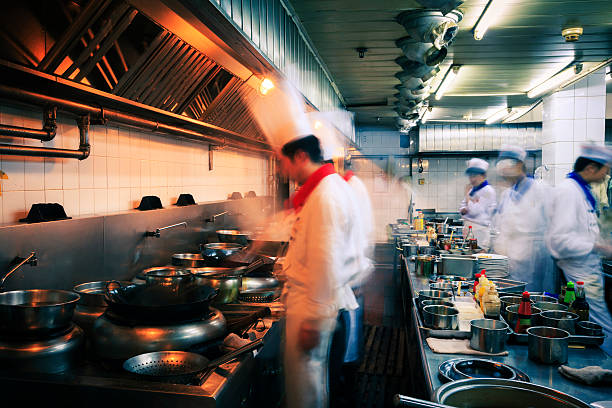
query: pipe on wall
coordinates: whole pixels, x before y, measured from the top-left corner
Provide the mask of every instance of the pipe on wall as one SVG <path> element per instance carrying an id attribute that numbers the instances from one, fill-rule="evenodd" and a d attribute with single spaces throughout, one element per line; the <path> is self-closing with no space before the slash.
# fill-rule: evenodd
<path id="1" fill-rule="evenodd" d="M 0 136 L 16 137 L 20 137 L 36 139 L 44 142 L 53 140 L 55 138 L 57 129 L 56 116 L 57 108 L 53 106 L 45 109 L 44 113 L 42 129 L 36 129 L 14 126 L 0 124 Z"/>
<path id="2" fill-rule="evenodd" d="M 186 139 L 218 145 L 244 149 L 250 151 L 270 153 L 271 149 L 263 142 L 248 140 L 242 141 L 209 135 L 189 129 L 138 117 L 130 114 L 97 106 L 93 106 L 82 103 L 45 95 L 5 85 L 0 85 L 0 96 L 8 99 L 36 105 L 49 105 L 56 106 L 61 110 L 79 115 L 89 115 L 97 122 L 103 123 L 109 121 L 154 132 L 164 133 L 181 137 Z M 235 137 L 239 139 L 247 139 L 237 133 Z"/>
<path id="3" fill-rule="evenodd" d="M 83 115 L 77 119 L 77 123 L 79 130 L 80 141 L 78 150 L 63 149 L 28 146 L 20 145 L 0 144 L 0 154 L 9 155 L 41 157 L 68 158 L 72 158 L 80 160 L 86 159 L 90 153 L 89 135 L 90 117 L 89 115 Z"/>

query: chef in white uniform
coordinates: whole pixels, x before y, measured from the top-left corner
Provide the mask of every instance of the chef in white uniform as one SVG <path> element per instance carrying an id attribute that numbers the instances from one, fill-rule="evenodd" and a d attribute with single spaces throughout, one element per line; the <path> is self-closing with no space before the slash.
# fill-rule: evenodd
<path id="1" fill-rule="evenodd" d="M 495 253 L 508 256 L 510 279 L 527 282 L 526 289 L 530 291 L 547 291 L 553 293 L 558 289 L 557 280 L 554 274 L 554 266 L 552 258 L 545 244 L 545 236 L 548 229 L 551 188 L 527 176 L 525 164 L 526 151 L 518 146 L 503 145 L 500 151 L 497 167 L 497 172 L 509 186 L 502 194 L 497 209 L 493 218 L 493 228 L 495 235 L 493 242 L 493 249 Z"/>
<path id="2" fill-rule="evenodd" d="M 356 272 L 355 264 L 362 262 L 361 237 L 356 221 L 358 214 L 351 188 L 342 177 L 337 174 L 331 164 L 321 164 L 322 159 L 320 141 L 315 137 L 304 112 L 304 99 L 291 86 L 271 91 L 253 109 L 259 125 L 274 147 L 278 149 L 278 157 L 284 173 L 301 186 L 291 201 L 296 215 L 282 269 L 286 279 L 282 297 L 286 308 L 284 356 L 284 367 L 287 408 L 305 407 L 314 408 L 328 406 L 328 365 L 330 340 L 335 326 L 339 310 L 355 310 L 357 302 L 349 284 Z"/>
<path id="3" fill-rule="evenodd" d="M 590 307 L 590 320 L 601 325 L 607 336 L 602 348 L 608 355 L 612 355 L 612 319 L 604 298 L 604 282 L 602 273 L 601 256 L 612 258 L 612 246 L 600 236 L 597 218 L 597 203 L 590 190 L 589 183 L 601 181 L 609 171 L 612 160 L 612 150 L 604 146 L 592 145 L 584 145 L 580 155 L 574 165 L 574 169 L 563 182 L 556 187 L 551 210 L 551 223 L 547 240 L 547 244 L 558 265 L 568 281 L 584 281 L 586 299 Z"/>
<path id="4" fill-rule="evenodd" d="M 467 168 L 465 172 L 469 179 L 470 185 L 466 190 L 465 198 L 462 201 L 459 209 L 464 221 L 463 235 L 467 235 L 470 225 L 479 246 L 487 251 L 490 244 L 490 230 L 491 218 L 497 204 L 495 191 L 486 179 L 486 175 L 489 165 L 487 161 L 477 158 L 473 158 L 467 162 Z"/>

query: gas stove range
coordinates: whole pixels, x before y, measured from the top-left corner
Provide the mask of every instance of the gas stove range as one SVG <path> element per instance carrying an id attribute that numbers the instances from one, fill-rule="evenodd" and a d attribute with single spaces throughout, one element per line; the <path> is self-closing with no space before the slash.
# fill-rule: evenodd
<path id="1" fill-rule="evenodd" d="M 72 369 L 60 374 L 41 374 L 8 372 L 0 370 L 0 393 L 8 400 L 18 400 L 25 406 L 42 403 L 65 406 L 125 406 L 131 404 L 155 406 L 190 407 L 241 407 L 248 406 L 254 392 L 254 384 L 261 381 L 262 376 L 261 369 L 270 373 L 270 364 L 276 365 L 278 361 L 261 363 L 262 356 L 273 356 L 272 360 L 278 360 L 280 333 L 279 324 L 258 325 L 257 337 L 264 337 L 264 345 L 256 357 L 251 353 L 244 354 L 236 360 L 218 367 L 201 386 L 163 383 L 135 377 L 121 368 L 121 361 L 103 360 L 87 357 L 83 363 Z M 232 331 L 240 329 L 240 324 L 262 308 L 235 304 L 219 306 L 225 316 L 228 329 Z M 213 360 L 223 354 L 220 348 L 223 338 L 200 345 L 194 350 Z"/>

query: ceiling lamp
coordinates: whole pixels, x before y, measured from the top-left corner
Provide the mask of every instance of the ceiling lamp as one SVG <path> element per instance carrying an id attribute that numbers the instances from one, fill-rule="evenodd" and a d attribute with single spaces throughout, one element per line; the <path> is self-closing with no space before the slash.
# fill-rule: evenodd
<path id="1" fill-rule="evenodd" d="M 259 90 L 262 95 L 266 95 L 269 91 L 275 87 L 274 83 L 269 79 L 268 78 L 264 78 L 261 83 L 259 89 Z"/>
<path id="2" fill-rule="evenodd" d="M 482 40 L 485 34 L 488 29 L 498 18 L 504 11 L 510 1 L 506 0 L 489 0 L 489 1 L 482 14 L 478 20 L 474 28 L 474 36 L 475 40 Z"/>
<path id="3" fill-rule="evenodd" d="M 529 112 L 542 102 L 541 101 L 541 100 L 534 104 L 517 108 L 513 108 L 513 112 L 511 114 L 504 118 L 503 123 L 507 123 L 511 122 L 520 118 Z"/>
<path id="4" fill-rule="evenodd" d="M 460 69 L 460 65 L 454 65 L 448 70 L 438 89 L 435 94 L 435 100 L 440 100 L 449 88 L 455 79 Z"/>
<path id="5" fill-rule="evenodd" d="M 421 123 L 424 124 L 426 123 L 431 115 L 432 111 L 433 111 L 433 107 L 424 107 L 423 110 L 421 117 Z"/>
<path id="6" fill-rule="evenodd" d="M 538 96 L 546 93 L 561 86 L 566 83 L 573 79 L 574 77 L 582 72 L 582 64 L 576 64 L 560 72 L 528 91 L 527 94 L 528 98 L 534 98 Z"/>
<path id="7" fill-rule="evenodd" d="M 608 66 L 606 72 L 606 77 L 605 75 L 606 82 L 611 81 L 612 79 L 612 70 L 610 66 Z"/>
<path id="8" fill-rule="evenodd" d="M 513 114 L 515 112 L 510 108 L 505 108 L 501 110 L 496 112 L 488 118 L 486 119 L 485 124 L 488 125 L 495 123 Z"/>

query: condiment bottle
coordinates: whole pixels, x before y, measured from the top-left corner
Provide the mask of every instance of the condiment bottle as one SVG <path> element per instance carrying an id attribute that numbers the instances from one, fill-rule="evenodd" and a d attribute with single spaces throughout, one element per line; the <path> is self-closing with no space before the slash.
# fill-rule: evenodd
<path id="1" fill-rule="evenodd" d="M 515 328 L 515 333 L 520 334 L 526 333 L 527 328 L 531 327 L 531 305 L 529 293 L 525 291 L 522 295 L 522 299 L 518 311 L 518 317 L 517 322 Z"/>
<path id="2" fill-rule="evenodd" d="M 574 283 L 570 281 L 570 282 L 567 283 L 565 294 L 561 303 L 569 307 L 570 307 L 576 298 L 575 294 Z"/>
<path id="3" fill-rule="evenodd" d="M 570 311 L 578 315 L 580 321 L 589 321 L 589 305 L 585 297 L 584 286 L 584 282 L 580 281 L 576 283 L 575 294 L 576 298 L 569 308 Z"/>
<path id="4" fill-rule="evenodd" d="M 488 278 L 485 276 L 481 276 L 479 285 L 478 290 L 478 301 L 481 302 L 484 294 L 486 291 L 487 287 L 489 283 Z"/>
<path id="5" fill-rule="evenodd" d="M 484 306 L 483 311 L 485 318 L 492 319 L 498 319 L 500 314 L 501 302 L 499 298 L 498 293 L 494 286 L 491 284 L 488 289 L 485 295 L 484 300 L 482 303 Z"/>
<path id="6" fill-rule="evenodd" d="M 473 291 L 474 299 L 476 299 L 477 295 L 477 289 L 479 282 L 480 277 L 482 276 L 481 273 L 477 273 L 476 275 L 475 273 L 475 279 L 473 285 Z M 484 273 L 484 270 L 483 271 Z"/>

